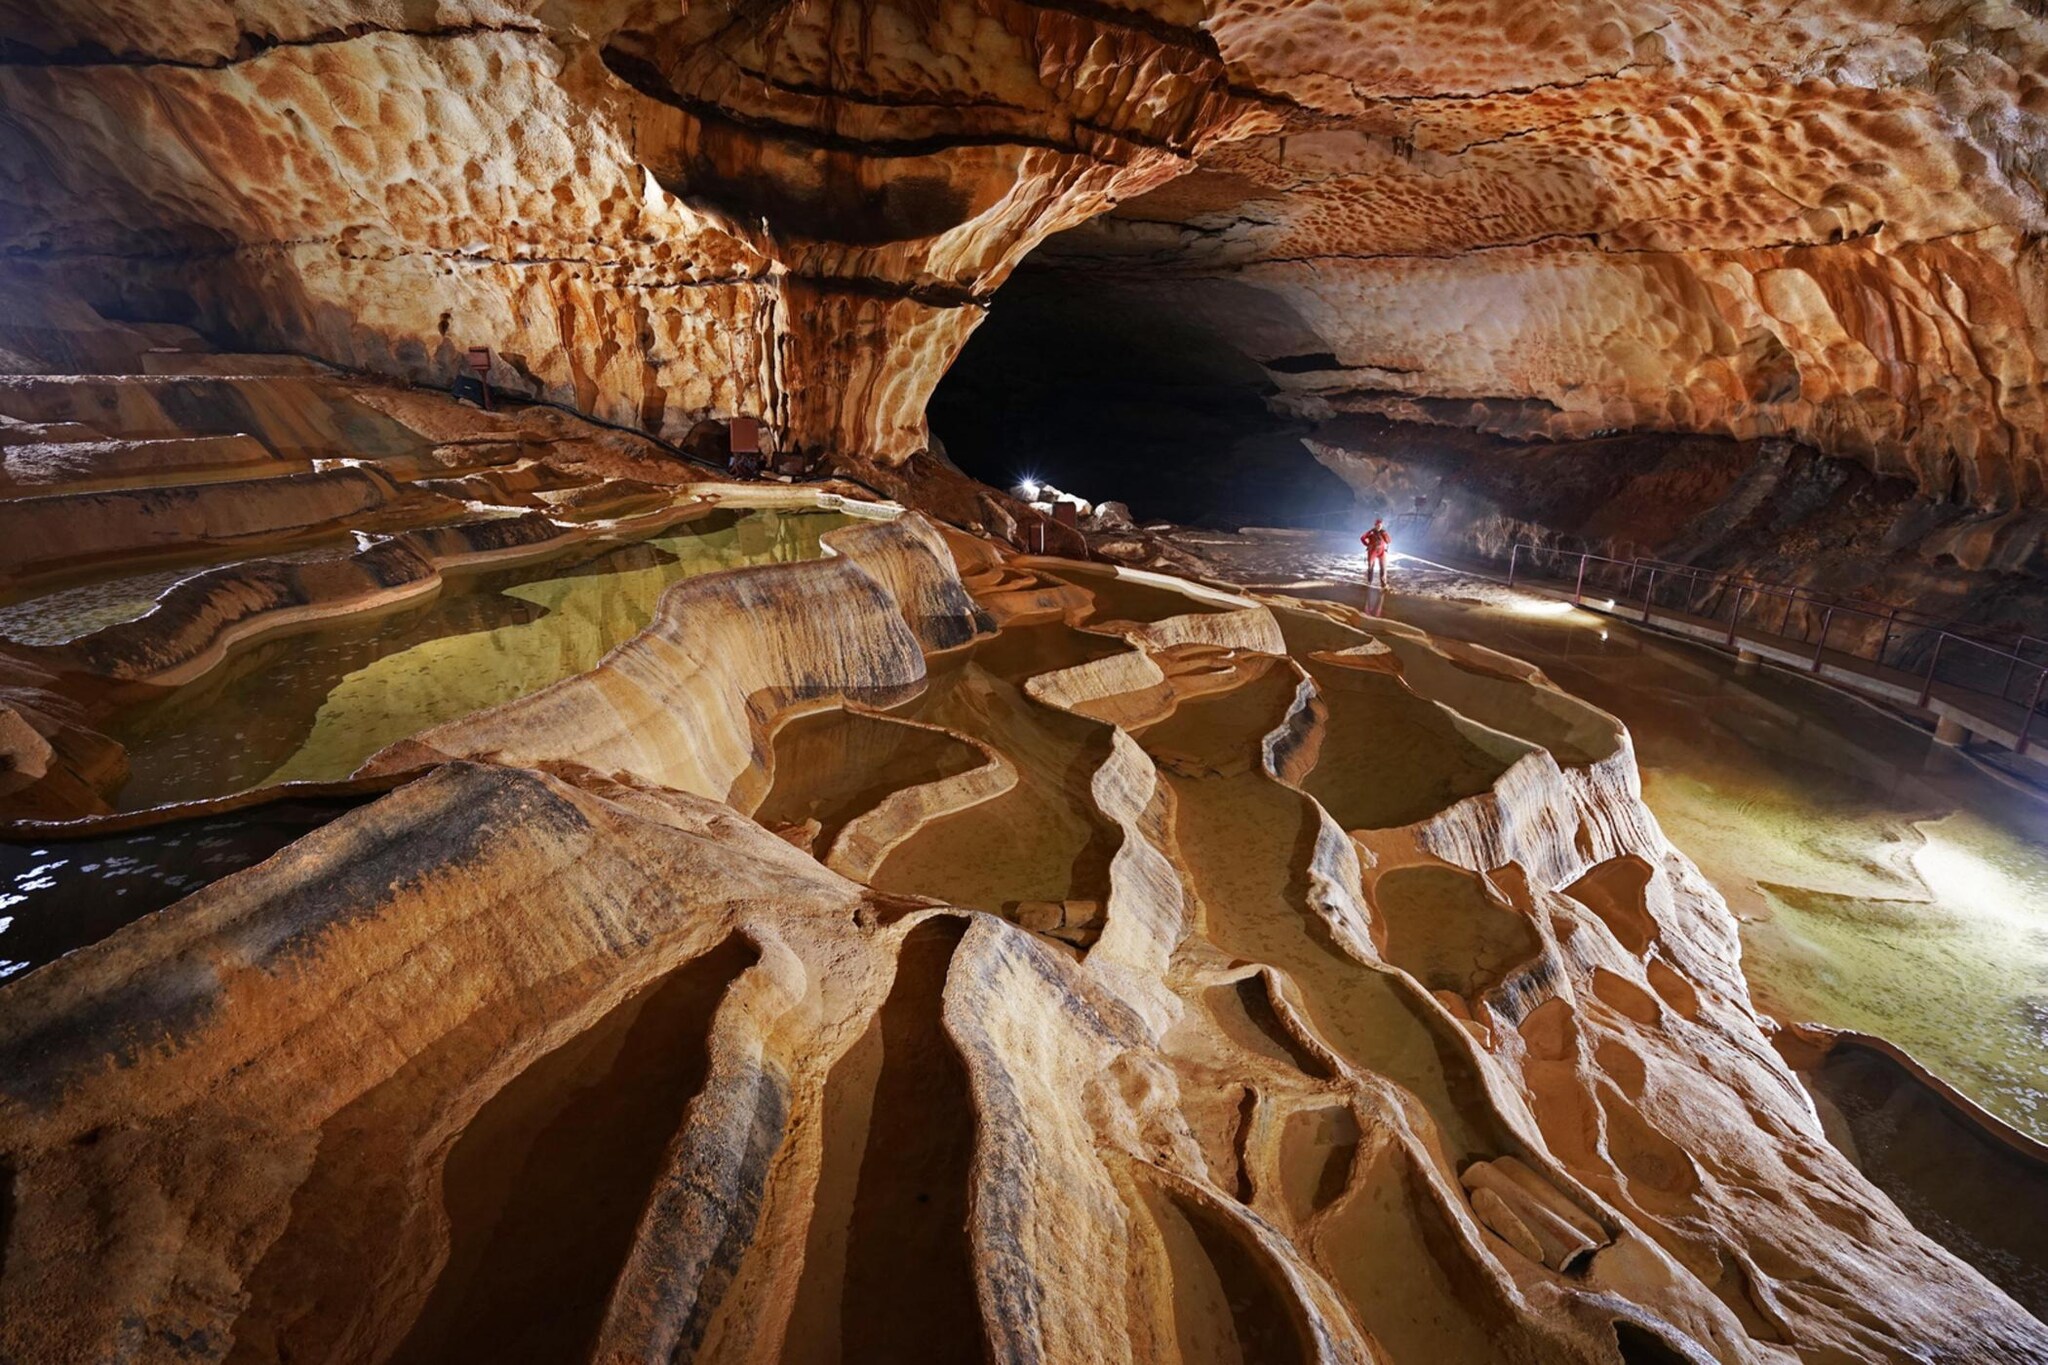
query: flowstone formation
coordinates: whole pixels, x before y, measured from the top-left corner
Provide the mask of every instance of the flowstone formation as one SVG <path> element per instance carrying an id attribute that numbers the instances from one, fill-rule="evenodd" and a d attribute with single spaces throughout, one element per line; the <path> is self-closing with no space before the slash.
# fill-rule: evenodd
<path id="1" fill-rule="evenodd" d="M 1644 807 L 1627 731 L 1512 660 L 1348 611 L 1017 552 L 1022 513 L 930 456 L 924 401 L 1015 266 L 1041 240 L 1122 203 L 1099 248 L 1201 312 L 1221 297 L 1302 414 L 1444 416 L 1513 434 L 1582 435 L 1609 424 L 1798 437 L 1985 502 L 2038 494 L 2037 20 L 2021 10 L 1617 8 L 1547 18 L 1517 4 L 1345 11 L 1317 5 L 452 3 L 0 3 L 0 809 L 10 881 L 0 922 L 0 1357 L 10 1360 L 433 1361 L 1968 1362 L 2048 1361 L 2048 1329 L 1916 1228 L 1839 1153 L 1749 1003 L 1728 910 Z M 828 456 L 868 486 L 727 486 L 678 457 L 755 416 L 778 452 Z M 402 383 L 445 384 L 476 345 L 506 406 L 483 413 Z M 1290 208 L 1237 222 L 1275 180 Z"/>
<path id="2" fill-rule="evenodd" d="M 234 854 L 195 861 L 183 900 L 69 922 L 0 991 L 0 1356 L 27 1361 L 981 1361 L 2048 1362 L 2048 1329 L 1916 1229 L 1838 1153 L 1750 1007 L 1729 912 L 1643 806 L 1627 731 L 1508 658 L 1344 609 L 1016 552 L 896 509 L 792 489 L 751 513 L 734 486 L 626 481 L 656 455 L 535 408 L 482 415 L 427 396 L 176 349 L 156 331 L 153 364 L 197 368 L 244 399 L 305 385 L 337 416 L 400 410 L 406 431 L 496 433 L 350 465 L 432 529 L 386 524 L 304 560 L 193 539 L 166 583 L 123 580 L 81 548 L 63 583 L 6 606 L 12 833 L 33 836 L 45 882 L 151 823 Z M 177 673 L 181 725 L 230 714 L 259 750 L 283 716 L 298 758 L 215 773 L 219 795 L 140 809 L 104 771 L 48 760 L 111 752 L 160 695 L 112 685 L 145 664 Z M 24 469 L 119 471 L 129 442 L 83 422 L 176 408 L 160 376 L 31 381 L 44 431 Z M 520 518 L 561 538 L 528 566 L 438 564 L 441 606 L 388 618 L 349 555 L 416 553 Z M 83 537 L 92 499 L 188 493 L 218 511 L 319 470 L 237 481 L 125 484 L 0 502 Z M 497 491 L 436 524 L 421 467 L 504 456 L 454 478 Z M 682 565 L 594 665 L 584 635 L 645 600 L 645 574 Z M 506 697 L 456 686 L 454 712 L 408 705 L 422 689 L 472 674 L 523 682 Z M 249 659 L 264 678 L 327 678 L 310 719 L 289 689 L 232 690 Z M 238 639 L 220 600 L 298 615 Z M 38 776 L 19 759 L 67 704 Z M 84 625 L 86 648 L 21 643 Z M 335 586 L 278 608 L 271 586 Z M 237 814 L 291 829 L 237 836 Z M 826 515 L 812 531 L 750 519 Z M 454 647 L 449 667 L 393 663 Z"/>

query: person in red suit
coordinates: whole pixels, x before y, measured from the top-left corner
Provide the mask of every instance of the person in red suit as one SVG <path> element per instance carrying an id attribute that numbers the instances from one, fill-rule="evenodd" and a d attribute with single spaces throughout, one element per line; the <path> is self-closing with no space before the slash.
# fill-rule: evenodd
<path id="1" fill-rule="evenodd" d="M 1372 527 L 1360 537 L 1367 553 L 1366 585 L 1372 585 L 1375 565 L 1377 566 L 1380 586 L 1386 587 L 1386 562 L 1391 540 L 1390 535 L 1384 526 L 1382 519 L 1376 518 Z"/>

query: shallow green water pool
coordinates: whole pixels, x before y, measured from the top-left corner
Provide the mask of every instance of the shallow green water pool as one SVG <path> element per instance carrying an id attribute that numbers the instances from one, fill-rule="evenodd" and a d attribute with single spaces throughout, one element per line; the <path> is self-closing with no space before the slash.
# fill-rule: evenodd
<path id="1" fill-rule="evenodd" d="M 366 620 L 334 622 L 256 644 L 237 653 L 198 681 L 136 706 L 115 719 L 108 731 L 128 748 L 132 772 L 118 799 L 125 810 L 199 799 L 286 781 L 340 779 L 386 745 L 583 672 L 648 624 L 663 590 L 681 579 L 730 568 L 819 558 L 822 535 L 856 520 L 843 512 L 767 509 L 723 509 L 647 540 L 588 543 L 540 563 L 456 578 L 431 603 Z"/>

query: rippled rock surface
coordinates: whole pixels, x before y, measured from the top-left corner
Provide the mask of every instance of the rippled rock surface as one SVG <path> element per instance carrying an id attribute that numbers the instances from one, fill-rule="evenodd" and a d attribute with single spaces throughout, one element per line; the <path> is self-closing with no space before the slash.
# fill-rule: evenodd
<path id="1" fill-rule="evenodd" d="M 1758 1023 L 1727 907 L 1649 815 L 1626 730 L 1508 658 L 1344 611 L 1038 557 L 837 491 L 772 493 L 772 537 L 659 445 L 540 405 L 483 414 L 387 382 L 448 379 L 470 344 L 490 343 L 496 384 L 683 443 L 756 415 L 783 449 L 830 456 L 1008 536 L 1016 509 L 929 458 L 924 401 L 1007 275 L 1037 242 L 1121 204 L 1122 214 L 1065 245 L 1071 268 L 1149 273 L 1185 313 L 1226 312 L 1291 411 L 1452 422 L 1520 437 L 1616 428 L 1797 436 L 1938 493 L 2003 506 L 2039 496 L 2041 20 L 2023 7 L 1750 10 L 1625 4 L 1553 20 L 1515 3 L 1354 10 L 1299 4 L 366 5 L 0 3 L 0 255 L 0 816 L 29 841 L 8 896 L 54 890 L 70 866 L 148 885 L 134 909 L 46 916 L 0 986 L 0 1357 L 25 1361 L 770 1361 L 1998 1362 L 2048 1360 L 2048 1329 L 1913 1226 L 1842 1154 Z"/>

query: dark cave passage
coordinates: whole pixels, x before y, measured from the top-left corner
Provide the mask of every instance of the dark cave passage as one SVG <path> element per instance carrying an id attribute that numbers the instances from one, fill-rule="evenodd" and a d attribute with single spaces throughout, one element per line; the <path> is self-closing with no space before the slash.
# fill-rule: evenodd
<path id="1" fill-rule="evenodd" d="M 1116 500 L 1128 504 L 1136 518 L 1231 528 L 1247 525 L 1331 525 L 1353 506 L 1351 491 L 1300 443 L 1310 424 L 1275 413 L 1266 404 L 1270 375 L 1218 329 L 1189 317 L 1159 293 L 1079 274 L 1041 269 L 1020 271 L 999 292 L 987 316 L 937 389 L 928 408 L 932 431 L 964 472 L 1001 488 L 1030 476 L 1093 502 Z"/>

